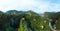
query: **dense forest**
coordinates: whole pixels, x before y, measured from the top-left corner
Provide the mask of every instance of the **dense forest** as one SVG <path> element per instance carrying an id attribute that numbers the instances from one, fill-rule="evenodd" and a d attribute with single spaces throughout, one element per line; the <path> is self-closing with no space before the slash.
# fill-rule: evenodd
<path id="1" fill-rule="evenodd" d="M 59 22 L 60 18 L 60 12 L 46 12 L 43 14 L 39 14 L 30 10 L 28 11 L 20 11 L 14 10 L 10 10 L 6 12 L 4 12 L 0 11 L 0 31 L 51 31 L 50 27 L 49 26 L 49 20 L 46 18 L 52 19 L 51 24 L 52 22 L 52 26 L 55 25 L 56 25 L 56 29 L 59 30 L 60 30 L 60 20 Z"/>

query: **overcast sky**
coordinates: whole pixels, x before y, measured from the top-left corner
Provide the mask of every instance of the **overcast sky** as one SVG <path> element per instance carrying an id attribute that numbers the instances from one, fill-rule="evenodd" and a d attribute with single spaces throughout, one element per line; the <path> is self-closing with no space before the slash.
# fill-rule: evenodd
<path id="1" fill-rule="evenodd" d="M 0 0 L 0 11 L 6 12 L 6 11 L 15 9 L 16 10 L 22 10 L 27 11 L 28 10 L 32 10 L 38 13 L 42 13 L 47 11 L 52 12 L 52 11 L 55 12 L 60 11 L 60 0 Z"/>

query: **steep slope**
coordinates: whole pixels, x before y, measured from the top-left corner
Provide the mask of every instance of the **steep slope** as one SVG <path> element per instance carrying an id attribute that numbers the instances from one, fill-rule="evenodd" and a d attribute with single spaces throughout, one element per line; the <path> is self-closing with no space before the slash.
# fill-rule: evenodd
<path id="1" fill-rule="evenodd" d="M 24 15 L 24 17 L 20 20 L 20 25 L 18 29 L 18 31 L 48 31 L 50 29 L 48 28 L 48 24 L 44 23 L 44 19 L 40 15 L 34 12 L 31 11 L 27 11 Z M 47 25 L 45 26 L 45 25 Z M 46 26 L 47 26 L 47 27 Z"/>

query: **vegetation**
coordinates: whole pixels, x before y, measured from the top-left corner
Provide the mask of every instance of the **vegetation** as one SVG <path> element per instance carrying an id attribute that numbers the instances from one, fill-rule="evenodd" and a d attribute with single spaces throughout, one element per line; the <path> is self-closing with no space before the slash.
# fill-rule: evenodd
<path id="1" fill-rule="evenodd" d="M 57 22 L 55 23 L 58 30 L 59 29 L 60 29 L 59 25 L 60 27 L 59 19 L 60 21 L 60 12 L 54 13 L 50 12 L 46 12 L 44 15 L 43 13 L 44 17 L 41 16 L 41 15 L 30 10 L 31 11 L 22 11 L 10 10 L 11 11 L 6 11 L 8 12 L 4 13 L 0 11 L 0 31 L 50 31 L 49 23 L 49 19 L 48 21 L 47 18 L 52 19 L 52 22 Z"/>

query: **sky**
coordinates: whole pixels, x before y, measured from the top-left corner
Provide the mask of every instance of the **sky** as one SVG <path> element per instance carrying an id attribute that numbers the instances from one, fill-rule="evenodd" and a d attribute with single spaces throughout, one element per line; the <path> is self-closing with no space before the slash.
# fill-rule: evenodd
<path id="1" fill-rule="evenodd" d="M 0 0 L 0 11 L 7 12 L 5 11 L 12 10 L 16 10 L 20 11 L 21 10 L 26 11 L 31 10 L 38 13 L 51 12 L 59 12 L 60 10 L 60 0 Z"/>

